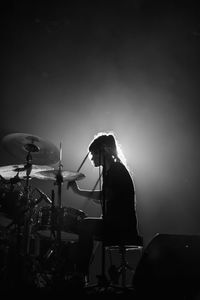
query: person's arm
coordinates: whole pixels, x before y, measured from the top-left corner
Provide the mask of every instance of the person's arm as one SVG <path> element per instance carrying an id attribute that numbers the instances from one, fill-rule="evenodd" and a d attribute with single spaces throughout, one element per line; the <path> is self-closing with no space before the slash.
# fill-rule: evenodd
<path id="1" fill-rule="evenodd" d="M 73 181 L 69 183 L 69 187 L 73 190 L 73 192 L 80 196 L 90 199 L 91 199 L 96 203 L 100 204 L 101 195 L 101 191 L 100 190 L 96 190 L 94 191 L 90 190 L 80 189 L 77 183 L 75 182 L 77 181 Z"/>

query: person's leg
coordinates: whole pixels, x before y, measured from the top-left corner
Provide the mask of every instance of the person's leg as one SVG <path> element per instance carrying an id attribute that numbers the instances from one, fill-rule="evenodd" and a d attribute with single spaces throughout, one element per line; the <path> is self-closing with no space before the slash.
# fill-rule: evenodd
<path id="1" fill-rule="evenodd" d="M 89 273 L 89 266 L 92 253 L 93 249 L 94 237 L 94 235 L 98 234 L 99 235 L 101 233 L 102 229 L 102 219 L 98 218 L 84 218 L 78 225 L 78 229 L 79 239 L 77 245 L 77 272 L 79 272 L 87 276 Z"/>

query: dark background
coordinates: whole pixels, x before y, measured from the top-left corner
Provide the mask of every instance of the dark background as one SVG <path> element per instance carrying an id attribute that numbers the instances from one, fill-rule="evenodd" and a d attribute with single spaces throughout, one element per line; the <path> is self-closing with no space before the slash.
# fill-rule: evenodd
<path id="1" fill-rule="evenodd" d="M 137 210 L 141 233 L 147 243 L 157 233 L 199 234 L 200 226 L 199 135 L 199 86 L 200 64 L 199 60 L 200 40 L 200 26 L 198 5 L 193 1 L 154 1 L 137 0 L 116 2 L 102 1 L 75 1 L 71 2 L 47 1 L 7 1 L 1 4 L 1 78 L 0 137 L 16 132 L 37 135 L 59 147 L 61 141 L 63 153 L 62 161 L 64 170 L 76 171 L 87 153 L 87 146 L 96 133 L 103 131 L 113 131 L 122 147 L 135 182 L 137 195 Z M 90 216 L 100 216 L 101 208 L 88 200 L 75 195 L 67 189 L 65 182 L 62 187 L 62 205 L 84 210 Z M 87 160 L 81 170 L 87 177 L 78 183 L 83 188 L 92 188 L 98 178 L 98 170 Z M 1 145 L 0 154 L 0 166 L 24 163 L 7 153 Z M 52 188 L 58 191 L 53 182 L 34 179 L 30 183 L 40 188 L 51 197 Z"/>

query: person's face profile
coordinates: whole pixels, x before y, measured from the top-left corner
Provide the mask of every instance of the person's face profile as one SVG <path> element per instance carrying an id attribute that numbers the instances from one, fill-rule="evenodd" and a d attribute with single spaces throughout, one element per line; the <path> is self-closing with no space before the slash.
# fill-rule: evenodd
<path id="1" fill-rule="evenodd" d="M 90 152 L 90 158 L 93 163 L 94 166 L 97 167 L 101 165 L 101 156 L 99 152 L 100 151 L 94 151 Z"/>

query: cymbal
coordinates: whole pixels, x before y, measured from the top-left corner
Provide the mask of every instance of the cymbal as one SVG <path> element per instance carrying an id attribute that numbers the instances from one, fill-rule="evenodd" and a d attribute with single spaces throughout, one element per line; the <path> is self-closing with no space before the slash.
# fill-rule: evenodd
<path id="1" fill-rule="evenodd" d="M 48 170 L 36 172 L 32 176 L 38 179 L 47 180 L 51 180 L 56 181 L 59 174 L 59 171 L 61 176 L 63 180 L 64 181 L 71 181 L 80 180 L 86 177 L 85 176 L 85 175 L 81 173 L 77 172 L 63 170 L 61 171 L 57 170 L 53 169 L 55 170 Z"/>
<path id="2" fill-rule="evenodd" d="M 0 175 L 5 179 L 9 179 L 13 178 L 18 175 L 19 178 L 22 179 L 26 177 L 27 176 L 26 172 L 27 172 L 25 165 L 20 164 L 18 165 L 12 165 L 4 166 L 0 166 Z M 53 169 L 54 168 L 44 165 L 32 165 L 31 174 L 30 172 L 30 177 L 34 177 L 34 174 L 38 172 L 45 171 Z"/>
<path id="3" fill-rule="evenodd" d="M 54 144 L 47 140 L 43 139 L 38 136 L 33 135 L 24 133 L 13 133 L 5 136 L 2 140 L 2 145 L 6 151 L 18 159 L 25 161 L 28 154 L 29 153 L 30 153 L 32 161 L 30 161 L 34 164 L 41 165 L 48 165 L 57 163 L 59 160 L 60 155 L 59 150 Z"/>

